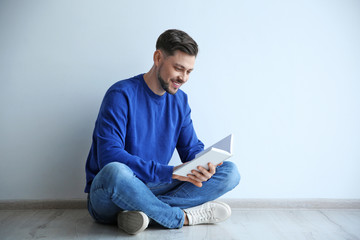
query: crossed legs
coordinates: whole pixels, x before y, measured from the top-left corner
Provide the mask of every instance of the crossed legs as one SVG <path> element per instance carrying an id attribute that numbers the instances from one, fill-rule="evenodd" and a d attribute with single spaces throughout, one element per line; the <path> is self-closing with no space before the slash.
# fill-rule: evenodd
<path id="1" fill-rule="evenodd" d="M 91 186 L 88 203 L 88 208 L 91 215 L 96 221 L 104 223 L 116 223 L 118 213 L 125 210 L 132 211 L 140 211 L 144 213 L 151 219 L 163 226 L 167 228 L 180 228 L 184 225 L 185 217 L 183 209 L 190 208 L 214 200 L 236 187 L 240 180 L 240 176 L 235 165 L 231 162 L 226 162 L 217 168 L 215 175 L 199 188 L 188 182 L 182 182 L 175 180 L 171 183 L 163 183 L 157 184 L 151 183 L 145 184 L 136 177 L 128 166 L 118 162 L 114 162 L 107 165 L 96 175 Z"/>

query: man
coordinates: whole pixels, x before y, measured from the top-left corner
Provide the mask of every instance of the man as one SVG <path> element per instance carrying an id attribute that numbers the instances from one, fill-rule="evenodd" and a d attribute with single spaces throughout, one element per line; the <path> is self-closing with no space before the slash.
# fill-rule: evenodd
<path id="1" fill-rule="evenodd" d="M 199 167 L 186 177 L 172 174 L 179 166 L 168 166 L 173 153 L 176 148 L 183 163 L 193 159 L 197 153 L 203 151 L 204 147 L 203 143 L 198 139 L 193 127 L 187 95 L 178 88 L 188 81 L 189 75 L 193 71 L 198 49 L 196 42 L 185 32 L 178 30 L 168 30 L 159 36 L 153 58 L 154 64 L 148 72 L 116 83 L 107 91 L 103 100 L 95 126 L 92 144 L 86 165 L 86 176 L 87 182 L 85 190 L 88 195 L 88 209 L 92 217 L 97 221 L 103 223 L 117 223 L 119 227 L 129 234 L 136 234 L 147 228 L 150 222 L 159 224 L 167 228 L 180 228 L 185 225 L 215 223 L 226 220 L 231 214 L 231 209 L 226 203 L 212 201 L 233 189 L 239 183 L 240 177 L 236 167 L 232 162 L 224 162 L 217 166 L 209 163 L 209 170 Z"/>

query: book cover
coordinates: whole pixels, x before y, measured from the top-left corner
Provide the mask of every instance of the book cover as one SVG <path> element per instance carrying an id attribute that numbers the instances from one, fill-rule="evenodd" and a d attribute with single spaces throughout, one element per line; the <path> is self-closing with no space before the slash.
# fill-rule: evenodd
<path id="1" fill-rule="evenodd" d="M 205 167 L 203 168 L 208 169 L 208 163 L 210 162 L 215 165 L 217 165 L 232 156 L 232 146 L 233 136 L 231 133 L 230 135 L 221 140 L 203 151 L 197 154 L 194 159 L 186 163 L 174 171 L 174 174 L 187 177 L 187 174 L 191 174 L 191 170 L 197 170 L 197 167 L 200 166 Z"/>

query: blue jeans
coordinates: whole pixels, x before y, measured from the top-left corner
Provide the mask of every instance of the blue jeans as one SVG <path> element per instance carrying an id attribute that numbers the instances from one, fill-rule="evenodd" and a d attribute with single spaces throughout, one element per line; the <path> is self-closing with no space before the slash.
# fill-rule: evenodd
<path id="1" fill-rule="evenodd" d="M 182 209 L 193 207 L 218 198 L 238 185 L 240 178 L 236 165 L 231 162 L 225 161 L 221 166 L 217 167 L 216 172 L 211 179 L 203 183 L 201 188 L 197 187 L 190 183 L 173 180 L 172 183 L 150 183 L 146 184 L 137 178 L 129 167 L 121 163 L 115 162 L 108 164 L 97 174 L 92 183 L 88 200 L 88 209 L 91 216 L 97 221 L 103 223 L 116 223 L 118 213 L 123 210 L 138 211 L 144 212 L 150 219 L 167 228 L 181 228 L 184 223 L 184 213 Z"/>

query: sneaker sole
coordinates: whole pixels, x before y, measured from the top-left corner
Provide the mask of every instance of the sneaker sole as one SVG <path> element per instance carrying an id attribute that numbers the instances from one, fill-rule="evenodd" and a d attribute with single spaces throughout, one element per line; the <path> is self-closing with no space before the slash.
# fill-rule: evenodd
<path id="1" fill-rule="evenodd" d="M 218 201 L 213 201 L 209 203 L 220 205 L 224 208 L 218 208 L 216 209 L 220 212 L 215 213 L 215 215 L 219 216 L 219 215 L 223 217 L 221 218 L 219 218 L 215 221 L 211 223 L 217 223 L 222 222 L 226 220 L 231 217 L 232 212 L 230 206 L 228 204 Z"/>
<path id="2" fill-rule="evenodd" d="M 125 212 L 120 212 L 117 219 L 118 227 L 123 230 L 129 234 L 134 235 L 143 231 L 147 228 L 149 223 L 149 219 L 147 215 L 145 213 L 138 211 L 123 211 Z"/>

